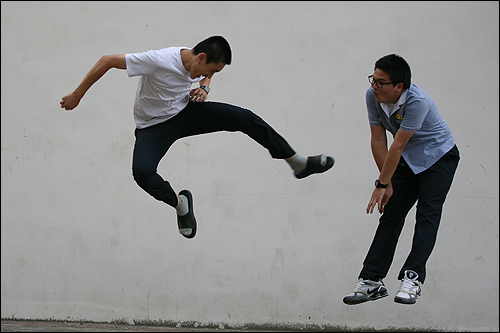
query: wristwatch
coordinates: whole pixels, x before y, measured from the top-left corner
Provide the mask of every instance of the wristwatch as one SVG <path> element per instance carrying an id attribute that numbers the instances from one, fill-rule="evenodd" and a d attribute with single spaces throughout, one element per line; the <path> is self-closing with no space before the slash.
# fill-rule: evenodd
<path id="1" fill-rule="evenodd" d="M 378 188 L 387 188 L 388 185 L 387 184 L 383 184 L 377 179 L 375 182 L 375 187 Z"/>
<path id="2" fill-rule="evenodd" d="M 208 86 L 200 85 L 200 88 L 205 90 L 207 94 L 210 92 L 210 88 Z"/>

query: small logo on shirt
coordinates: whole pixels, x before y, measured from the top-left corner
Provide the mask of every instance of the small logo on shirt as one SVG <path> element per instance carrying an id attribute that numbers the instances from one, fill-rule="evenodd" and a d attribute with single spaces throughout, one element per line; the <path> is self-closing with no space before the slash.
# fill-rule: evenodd
<path id="1" fill-rule="evenodd" d="M 396 117 L 397 120 L 402 120 L 403 118 L 403 116 L 399 114 L 397 114 Z"/>

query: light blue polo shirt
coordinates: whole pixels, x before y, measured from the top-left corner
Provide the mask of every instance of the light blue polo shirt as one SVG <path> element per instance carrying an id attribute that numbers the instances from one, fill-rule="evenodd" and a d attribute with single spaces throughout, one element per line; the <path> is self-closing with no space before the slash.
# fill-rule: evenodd
<path id="1" fill-rule="evenodd" d="M 447 124 L 440 114 L 435 104 L 429 95 L 417 86 L 412 83 L 410 87 L 406 92 L 406 100 L 399 102 L 399 109 L 389 116 L 379 103 L 375 99 L 372 86 L 366 91 L 366 102 L 368 113 L 369 123 L 373 126 L 382 126 L 391 133 L 394 138 L 399 128 L 406 131 L 415 131 L 402 152 L 402 156 L 411 169 L 416 174 L 426 170 L 430 167 L 449 151 L 455 144 L 454 139 Z"/>

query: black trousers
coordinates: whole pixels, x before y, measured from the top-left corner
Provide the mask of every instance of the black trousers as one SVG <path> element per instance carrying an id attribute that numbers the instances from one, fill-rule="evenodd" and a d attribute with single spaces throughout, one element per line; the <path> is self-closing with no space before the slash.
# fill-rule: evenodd
<path id="1" fill-rule="evenodd" d="M 392 181 L 394 192 L 384 209 L 384 213 L 379 220 L 379 224 L 370 248 L 364 261 L 359 277 L 376 281 L 385 278 L 392 263 L 398 241 L 407 215 L 409 211 L 417 201 L 416 214 L 416 221 L 411 251 L 399 273 L 398 279 L 402 280 L 405 270 L 414 270 L 419 276 L 418 280 L 423 283 L 426 277 L 426 263 L 434 247 L 441 218 L 443 205 L 452 183 L 457 166 L 460 158 L 458 149 L 455 145 L 451 150 L 427 170 L 416 175 L 413 172 L 402 158 L 393 176 Z"/>
<path id="2" fill-rule="evenodd" d="M 246 134 L 269 151 L 273 158 L 282 159 L 293 156 L 295 152 L 282 136 L 278 134 L 275 130 L 262 119 L 250 110 L 227 104 L 215 102 L 190 102 L 179 114 L 164 122 L 147 128 L 135 130 L 136 141 L 134 148 L 132 167 L 133 176 L 138 185 L 157 200 L 162 201 L 173 207 L 177 205 L 177 196 L 169 182 L 164 180 L 157 172 L 157 168 L 160 161 L 174 142 L 181 138 L 196 135 L 222 131 L 239 131 Z"/>

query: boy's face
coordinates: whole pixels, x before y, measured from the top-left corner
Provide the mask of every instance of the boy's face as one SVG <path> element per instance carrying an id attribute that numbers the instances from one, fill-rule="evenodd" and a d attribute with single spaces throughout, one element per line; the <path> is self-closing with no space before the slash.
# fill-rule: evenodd
<path id="1" fill-rule="evenodd" d="M 227 64 L 221 63 L 211 63 L 207 64 L 206 62 L 207 58 L 205 53 L 201 53 L 197 55 L 196 64 L 191 68 L 190 75 L 192 79 L 193 79 L 202 75 L 210 79 L 211 79 L 214 74 L 221 71 L 225 66 Z"/>
<path id="2" fill-rule="evenodd" d="M 377 81 L 381 83 L 387 83 L 391 82 L 389 74 L 377 68 L 374 72 L 373 76 L 374 82 L 372 86 L 376 101 L 380 103 L 397 103 L 403 91 L 403 83 L 399 83 L 395 85 L 391 84 L 385 84 L 380 87 L 376 84 Z"/>

